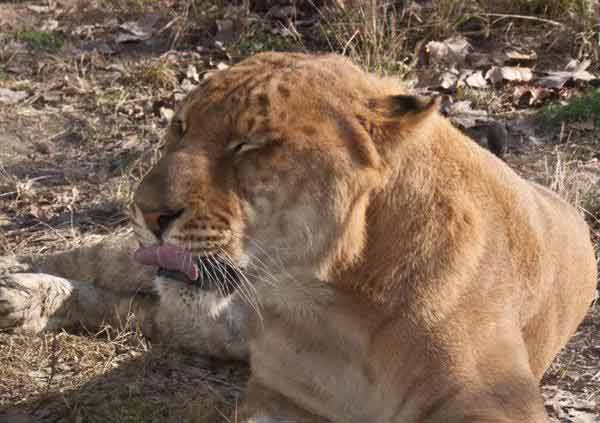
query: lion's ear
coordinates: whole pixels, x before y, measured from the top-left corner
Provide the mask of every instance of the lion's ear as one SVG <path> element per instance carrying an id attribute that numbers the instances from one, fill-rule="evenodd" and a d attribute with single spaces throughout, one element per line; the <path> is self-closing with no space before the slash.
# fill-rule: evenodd
<path id="1" fill-rule="evenodd" d="M 413 120 L 417 121 L 422 119 L 439 110 L 440 104 L 440 97 L 431 97 L 400 95 L 395 95 L 379 99 L 371 100 L 370 105 L 371 110 L 384 120 Z"/>
<path id="2" fill-rule="evenodd" d="M 369 134 L 380 154 L 387 155 L 396 151 L 396 147 L 402 143 L 394 142 L 401 138 L 412 137 L 419 134 L 418 128 L 427 123 L 427 118 L 436 113 L 440 107 L 440 97 L 428 97 L 404 95 L 393 95 L 369 101 L 368 119 L 362 119 L 361 122 Z"/>

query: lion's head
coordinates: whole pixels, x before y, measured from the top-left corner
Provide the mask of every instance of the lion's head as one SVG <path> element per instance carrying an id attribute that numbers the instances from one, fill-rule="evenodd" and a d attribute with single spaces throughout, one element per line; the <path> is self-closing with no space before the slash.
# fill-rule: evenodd
<path id="1" fill-rule="evenodd" d="M 211 287 L 229 288 L 239 275 L 236 269 L 245 269 L 244 275 L 268 279 L 283 273 L 328 280 L 332 272 L 343 269 L 359 259 L 365 244 L 365 223 L 370 196 L 384 186 L 394 166 L 394 145 L 390 145 L 386 132 L 401 125 L 406 134 L 436 107 L 436 102 L 398 94 L 403 91 L 396 83 L 364 73 L 346 59 L 335 55 L 318 56 L 270 53 L 255 56 L 205 80 L 179 106 L 168 130 L 162 158 L 143 180 L 135 195 L 137 230 L 146 246 L 137 253 L 140 261 L 176 271 L 170 275 L 195 279 Z"/>

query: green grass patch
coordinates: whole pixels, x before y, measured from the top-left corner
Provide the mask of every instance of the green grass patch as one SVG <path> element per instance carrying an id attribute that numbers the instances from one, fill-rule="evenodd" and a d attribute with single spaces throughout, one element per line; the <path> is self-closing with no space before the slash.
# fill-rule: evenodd
<path id="1" fill-rule="evenodd" d="M 546 125 L 557 126 L 564 122 L 568 123 L 592 120 L 596 128 L 600 128 L 600 89 L 595 89 L 582 96 L 573 98 L 566 104 L 553 104 L 546 107 L 541 111 L 541 118 Z"/>
<path id="2" fill-rule="evenodd" d="M 2 65 L 1 67 L 0 65 L 0 81 L 4 81 L 8 80 L 8 74 Z"/>
<path id="3" fill-rule="evenodd" d="M 60 34 L 55 32 L 35 31 L 21 31 L 16 34 L 16 38 L 21 41 L 27 43 L 29 47 L 37 50 L 52 51 L 60 50 L 64 44 L 64 37 Z"/>

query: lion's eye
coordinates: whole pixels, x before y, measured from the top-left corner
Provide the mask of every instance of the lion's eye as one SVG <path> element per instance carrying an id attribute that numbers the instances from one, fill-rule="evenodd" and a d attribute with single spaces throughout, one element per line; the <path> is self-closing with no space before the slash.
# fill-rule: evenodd
<path id="1" fill-rule="evenodd" d="M 260 147 L 260 145 L 255 144 L 245 140 L 246 141 L 239 142 L 234 144 L 230 146 L 229 150 L 234 154 L 240 154 L 250 150 L 256 149 Z"/>

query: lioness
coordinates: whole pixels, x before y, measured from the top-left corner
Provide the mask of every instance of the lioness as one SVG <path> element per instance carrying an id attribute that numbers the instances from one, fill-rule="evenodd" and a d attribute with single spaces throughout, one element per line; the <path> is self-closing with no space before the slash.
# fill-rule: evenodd
<path id="1" fill-rule="evenodd" d="M 4 276 L 0 290 L 0 325 L 32 330 L 62 327 L 81 321 L 90 326 L 108 318 L 122 319 L 132 308 L 146 333 L 208 354 L 250 359 L 252 374 L 245 403 L 235 420 L 246 422 L 546 422 L 546 416 L 537 386 L 545 370 L 582 319 L 595 293 L 596 264 L 587 226 L 576 210 L 545 188 L 521 179 L 507 165 L 463 135 L 437 112 L 438 101 L 405 95 L 396 82 L 366 74 L 343 57 L 271 53 L 257 55 L 209 78 L 181 103 L 169 128 L 163 157 L 138 187 L 131 215 L 138 247 L 131 262 L 135 242 L 101 244 L 93 248 L 21 263 L 26 268 L 64 276 L 70 279 L 30 273 Z M 153 278 L 159 300 L 145 294 Z"/>

